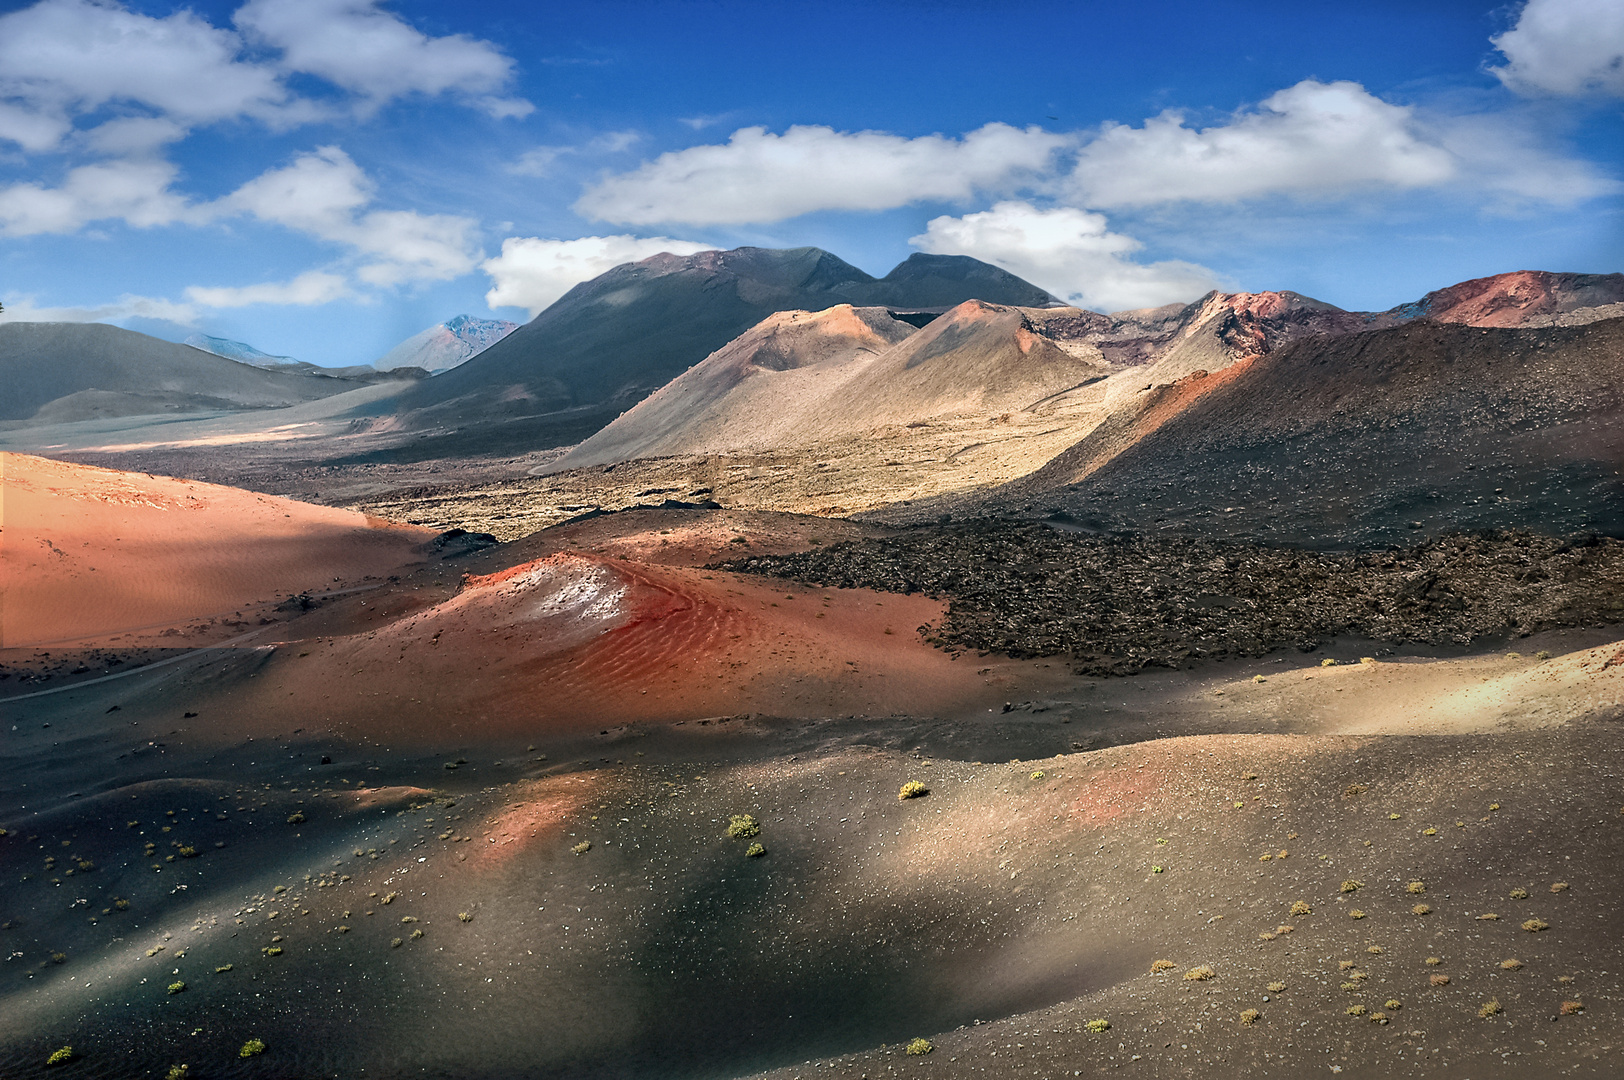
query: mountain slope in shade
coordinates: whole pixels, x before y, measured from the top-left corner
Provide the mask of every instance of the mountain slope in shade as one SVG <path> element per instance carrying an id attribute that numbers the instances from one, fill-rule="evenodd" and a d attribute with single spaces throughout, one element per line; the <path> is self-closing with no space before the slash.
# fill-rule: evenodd
<path id="1" fill-rule="evenodd" d="M 1338 337 L 1301 339 L 1212 375 L 1198 373 L 1148 392 L 1132 415 L 1111 419 L 1043 468 L 977 501 L 981 513 L 1065 514 L 1113 527 L 1225 531 L 1226 535 L 1289 543 L 1394 543 L 1422 533 L 1519 525 L 1559 532 L 1590 528 L 1624 533 L 1624 392 L 1617 375 L 1624 356 L 1624 320 L 1612 319 L 1574 327 L 1503 329 L 1423 321 Z"/>
<path id="2" fill-rule="evenodd" d="M 1039 305 L 1055 302 L 1049 294 L 998 269 L 959 257 L 915 255 L 880 280 L 818 248 L 780 249 L 742 248 L 678 257 L 667 253 L 615 268 L 576 287 L 533 320 L 464 365 L 415 388 L 402 399 L 405 427 L 427 427 L 524 418 L 532 438 L 541 439 L 554 426 L 573 423 L 594 430 L 776 311 L 816 311 L 846 302 L 857 306 L 942 307 L 968 299 Z"/>
<path id="3" fill-rule="evenodd" d="M 232 360 L 258 367 L 270 368 L 300 364 L 294 357 L 268 354 L 250 345 L 238 341 L 201 334 L 193 334 L 184 339 L 183 344 Z"/>
<path id="4" fill-rule="evenodd" d="M 224 358 L 190 346 L 172 343 L 102 323 L 16 323 L 0 324 L 0 384 L 7 390 L 0 402 L 0 422 L 33 419 L 59 422 L 100 417 L 211 410 L 275 408 L 318 399 L 352 389 L 358 384 L 339 378 L 263 369 Z"/>
<path id="5" fill-rule="evenodd" d="M 661 388 L 555 463 L 553 470 L 641 458 L 765 448 L 780 444 L 835 387 L 857 374 L 864 363 L 915 332 L 915 328 L 890 316 L 886 309 L 838 305 L 816 313 L 797 311 L 776 313 Z"/>
<path id="6" fill-rule="evenodd" d="M 377 369 L 383 371 L 406 367 L 416 367 L 435 374 L 457 367 L 513 332 L 520 325 L 503 320 L 483 319 L 464 314 L 430 327 L 400 343 L 372 364 Z"/>

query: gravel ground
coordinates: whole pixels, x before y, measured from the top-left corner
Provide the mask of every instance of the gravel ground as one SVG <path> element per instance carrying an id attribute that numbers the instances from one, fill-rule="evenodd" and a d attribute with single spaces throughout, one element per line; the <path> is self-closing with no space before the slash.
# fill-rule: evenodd
<path id="1" fill-rule="evenodd" d="M 926 594 L 951 601 L 943 624 L 920 631 L 942 648 L 976 650 L 1020 657 L 1067 655 L 1084 675 L 1129 674 L 1151 665 L 1174 666 L 1190 658 L 1263 655 L 1283 646 L 1313 652 L 1325 638 L 1352 636 L 1393 644 L 1465 645 L 1514 638 L 1542 630 L 1617 622 L 1624 609 L 1624 541 L 1588 536 L 1563 539 L 1516 531 L 1447 536 L 1410 548 L 1357 553 L 1318 552 L 1193 540 L 1103 537 L 1058 531 L 1048 526 L 986 522 L 837 544 L 802 553 L 735 560 L 718 567 L 825 586 Z"/>

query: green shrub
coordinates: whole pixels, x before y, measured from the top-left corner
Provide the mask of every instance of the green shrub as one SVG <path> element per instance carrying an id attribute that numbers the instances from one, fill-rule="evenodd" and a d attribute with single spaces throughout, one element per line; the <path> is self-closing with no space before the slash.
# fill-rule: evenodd
<path id="1" fill-rule="evenodd" d="M 177 981 L 168 985 L 167 989 L 169 994 L 177 994 L 185 991 L 187 987 L 184 981 Z"/>
<path id="2" fill-rule="evenodd" d="M 590 841 L 583 841 L 573 846 L 570 850 L 577 856 L 583 855 L 591 849 L 592 845 Z"/>
<path id="3" fill-rule="evenodd" d="M 754 837 L 760 833 L 760 826 L 758 821 L 753 815 L 731 815 L 726 834 L 733 839 Z"/>
<path id="4" fill-rule="evenodd" d="M 1250 1008 L 1241 1012 L 1239 1019 L 1240 1023 L 1245 1026 L 1251 1026 L 1257 1024 L 1261 1018 L 1261 1011 L 1255 1008 Z"/>
<path id="5" fill-rule="evenodd" d="M 923 1038 L 916 1038 L 908 1042 L 905 1053 L 910 1056 L 921 1056 L 930 1054 L 934 1049 L 934 1044 Z"/>
<path id="6" fill-rule="evenodd" d="M 264 1053 L 267 1048 L 266 1043 L 262 1040 L 258 1038 L 252 1038 L 244 1043 L 239 1052 L 239 1057 L 244 1059 Z"/>
<path id="7" fill-rule="evenodd" d="M 1098 1018 L 1087 1021 L 1084 1026 L 1088 1032 L 1097 1034 L 1102 1033 L 1110 1029 L 1111 1025 L 1108 1019 Z"/>
<path id="8" fill-rule="evenodd" d="M 178 1064 L 171 1067 L 166 1074 L 166 1080 L 186 1080 L 190 1077 L 189 1066 L 185 1064 Z"/>
<path id="9" fill-rule="evenodd" d="M 1305 902 L 1300 900 L 1294 902 L 1288 913 L 1292 916 L 1304 916 L 1312 914 L 1312 908 Z"/>
<path id="10" fill-rule="evenodd" d="M 746 856 L 752 858 L 764 856 L 767 853 L 765 847 L 759 843 L 752 843 L 746 850 Z"/>
<path id="11" fill-rule="evenodd" d="M 71 1046 L 65 1046 L 53 1052 L 47 1059 L 46 1066 L 53 1066 L 69 1062 L 73 1059 L 75 1055 Z"/>
<path id="12" fill-rule="evenodd" d="M 924 784 L 916 780 L 910 780 L 902 785 L 898 794 L 899 801 L 923 797 L 929 794 L 929 788 Z"/>
<path id="13" fill-rule="evenodd" d="M 1210 966 L 1202 965 L 1184 972 L 1183 979 L 1189 981 L 1205 981 L 1215 977 L 1215 972 Z"/>

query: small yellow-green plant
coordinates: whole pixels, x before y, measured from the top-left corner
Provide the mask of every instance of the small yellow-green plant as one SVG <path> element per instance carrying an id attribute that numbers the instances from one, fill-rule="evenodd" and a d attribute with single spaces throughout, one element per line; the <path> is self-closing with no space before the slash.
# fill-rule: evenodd
<path id="1" fill-rule="evenodd" d="M 583 855 L 591 849 L 592 845 L 590 841 L 582 841 L 571 848 L 572 853 L 578 856 Z"/>
<path id="2" fill-rule="evenodd" d="M 1363 882 L 1355 879 L 1347 879 L 1342 882 L 1340 886 L 1340 891 L 1345 894 L 1349 894 L 1354 892 L 1363 887 Z"/>
<path id="3" fill-rule="evenodd" d="M 1353 970 L 1356 966 L 1355 961 L 1349 960 L 1341 960 L 1338 965 L 1340 971 L 1348 971 Z"/>
<path id="4" fill-rule="evenodd" d="M 1583 1011 L 1585 1007 L 1581 1002 L 1575 1001 L 1563 1001 L 1560 1007 L 1560 1014 L 1565 1016 L 1574 1015 Z"/>
<path id="5" fill-rule="evenodd" d="M 1251 1026 L 1257 1024 L 1261 1019 L 1261 1011 L 1255 1008 L 1249 1008 L 1240 1012 L 1239 1021 L 1244 1026 Z"/>
<path id="6" fill-rule="evenodd" d="M 1390 1011 L 1397 1011 L 1402 1008 L 1401 1002 L 1396 999 L 1388 999 L 1384 1004 L 1385 1008 Z"/>
<path id="7" fill-rule="evenodd" d="M 170 995 L 181 993 L 187 989 L 185 981 L 177 981 L 168 985 L 167 990 Z"/>
<path id="8" fill-rule="evenodd" d="M 1046 778 L 1046 773 L 1041 770 L 1035 770 L 1030 775 L 1030 779 L 1035 781 L 1038 780 L 1042 780 Z"/>
<path id="9" fill-rule="evenodd" d="M 1369 1019 L 1373 1022 L 1384 1026 L 1388 1024 L 1390 1018 L 1384 1013 L 1378 1012 L 1370 1015 Z"/>
<path id="10" fill-rule="evenodd" d="M 190 1076 L 189 1065 L 185 1064 L 178 1064 L 171 1067 L 166 1074 L 166 1080 L 187 1080 Z"/>
<path id="11" fill-rule="evenodd" d="M 258 1055 L 263 1054 L 267 1048 L 266 1043 L 262 1040 L 256 1037 L 245 1042 L 239 1051 L 239 1057 L 244 1059 Z"/>
<path id="12" fill-rule="evenodd" d="M 1294 917 L 1306 916 L 1312 914 L 1312 908 L 1305 901 L 1299 900 L 1294 902 L 1289 911 L 1289 914 Z"/>
<path id="13" fill-rule="evenodd" d="M 1335 658 L 1323 658 L 1320 663 L 1320 667 L 1328 667 L 1337 666 L 1338 662 Z"/>
<path id="14" fill-rule="evenodd" d="M 69 1062 L 75 1057 L 74 1052 L 71 1046 L 64 1046 L 50 1054 L 46 1061 L 46 1066 L 53 1066 Z"/>
<path id="15" fill-rule="evenodd" d="M 1437 835 L 1438 829 L 1430 826 L 1422 831 L 1422 834 L 1429 837 Z"/>
<path id="16" fill-rule="evenodd" d="M 733 839 L 754 837 L 760 833 L 760 826 L 758 821 L 753 815 L 731 815 L 726 834 Z"/>
<path id="17" fill-rule="evenodd" d="M 1425 962 L 1427 966 L 1440 966 L 1443 962 L 1441 958 L 1434 956 L 1429 956 Z"/>
<path id="18" fill-rule="evenodd" d="M 1550 892 L 1555 893 L 1559 893 L 1567 891 L 1570 887 L 1569 883 L 1565 882 L 1555 882 L 1550 887 Z"/>
<path id="19" fill-rule="evenodd" d="M 1419 903 L 1412 907 L 1412 913 L 1419 916 L 1429 915 L 1432 910 L 1429 904 Z"/>
<path id="20" fill-rule="evenodd" d="M 1552 655 L 1548 650 L 1540 650 L 1535 653 L 1535 659 L 1542 661 L 1549 660 Z"/>
<path id="21" fill-rule="evenodd" d="M 1374 944 L 1367 947 L 1366 952 L 1372 955 L 1378 955 L 1382 954 L 1383 950 L 1380 946 Z"/>
<path id="22" fill-rule="evenodd" d="M 1513 889 L 1508 893 L 1510 899 L 1527 899 L 1530 895 L 1527 889 L 1519 887 Z"/>
<path id="23" fill-rule="evenodd" d="M 908 1043 L 905 1052 L 908 1056 L 921 1056 L 930 1054 L 934 1049 L 934 1044 L 923 1038 L 915 1038 Z"/>
<path id="24" fill-rule="evenodd" d="M 473 915 L 468 912 L 458 912 L 458 918 L 460 922 L 467 923 L 473 921 Z"/>
<path id="25" fill-rule="evenodd" d="M 1154 874 L 1160 874 L 1164 872 L 1164 867 L 1158 864 L 1152 866 L 1149 871 Z"/>
<path id="26" fill-rule="evenodd" d="M 1478 1011 L 1479 1018 L 1488 1018 L 1503 1012 L 1503 1008 L 1496 998 L 1482 1004 Z"/>
<path id="27" fill-rule="evenodd" d="M 1362 1017 L 1368 1014 L 1368 1008 L 1361 1004 L 1357 1004 L 1349 1007 L 1345 1010 L 1346 1014 L 1355 1017 Z"/>
<path id="28" fill-rule="evenodd" d="M 1449 985 L 1450 981 L 1450 976 L 1444 974 L 1436 973 L 1429 976 L 1429 984 L 1434 987 L 1439 987 Z"/>
<path id="29" fill-rule="evenodd" d="M 923 797 L 929 794 L 929 788 L 921 782 L 916 780 L 911 780 L 901 785 L 898 795 L 900 801 Z"/>
<path id="30" fill-rule="evenodd" d="M 1267 984 L 1266 989 L 1271 993 L 1280 993 L 1286 989 L 1286 983 L 1277 981 Z"/>
<path id="31" fill-rule="evenodd" d="M 1084 1026 L 1088 1032 L 1097 1034 L 1102 1033 L 1110 1029 L 1111 1025 L 1108 1019 L 1100 1018 L 1096 1018 L 1086 1022 Z"/>
<path id="32" fill-rule="evenodd" d="M 1183 979 L 1189 981 L 1205 981 L 1215 977 L 1215 972 L 1209 965 L 1201 965 L 1184 972 Z"/>
<path id="33" fill-rule="evenodd" d="M 303 813 L 297 811 L 286 819 L 288 824 L 298 824 L 303 823 L 306 819 Z"/>
<path id="34" fill-rule="evenodd" d="M 410 936 L 414 940 L 420 939 L 424 937 L 424 931 L 421 929 L 414 929 Z"/>
<path id="35" fill-rule="evenodd" d="M 1513 971 L 1518 970 L 1525 965 L 1519 960 L 1513 958 L 1502 961 L 1499 966 L 1503 970 Z"/>
<path id="36" fill-rule="evenodd" d="M 764 856 L 767 852 L 767 850 L 761 843 L 757 842 L 749 845 L 745 853 L 746 857 L 754 858 Z"/>
<path id="37" fill-rule="evenodd" d="M 222 965 L 215 968 L 215 973 L 225 973 L 233 970 L 233 965 L 228 963 L 229 964 Z"/>
<path id="38" fill-rule="evenodd" d="M 1353 909 L 1348 912 L 1350 918 L 1357 920 L 1363 919 L 1366 917 L 1366 913 L 1360 909 Z"/>
<path id="39" fill-rule="evenodd" d="M 1539 932 L 1547 929 L 1551 925 L 1537 918 L 1533 918 L 1522 923 L 1522 929 L 1529 932 Z"/>
<path id="40" fill-rule="evenodd" d="M 1151 974 L 1158 974 L 1165 971 L 1173 970 L 1176 966 L 1173 962 L 1163 959 L 1158 959 L 1153 962 L 1150 968 Z"/>
<path id="41" fill-rule="evenodd" d="M 1408 883 L 1406 888 L 1408 893 L 1415 895 L 1419 895 L 1426 892 L 1426 887 L 1425 883 L 1419 880 L 1415 880 Z"/>

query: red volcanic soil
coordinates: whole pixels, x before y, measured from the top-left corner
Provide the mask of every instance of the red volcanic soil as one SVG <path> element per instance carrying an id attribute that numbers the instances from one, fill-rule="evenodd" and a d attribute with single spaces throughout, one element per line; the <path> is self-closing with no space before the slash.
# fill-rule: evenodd
<path id="1" fill-rule="evenodd" d="M 206 632 L 183 639 L 186 645 L 221 639 L 241 631 L 250 608 L 292 594 L 338 588 L 368 576 L 385 576 L 422 559 L 421 546 L 432 535 L 428 530 L 390 525 L 356 512 L 317 506 L 220 486 L 110 470 L 9 453 L 0 455 L 0 647 L 15 648 L 64 643 L 90 644 L 126 635 L 126 644 L 198 621 L 218 621 Z"/>
<path id="2" fill-rule="evenodd" d="M 355 622 L 347 636 L 297 639 L 255 659 L 252 677 L 223 673 L 204 699 L 188 706 L 208 717 L 232 716 L 229 729 L 213 729 L 228 738 L 285 728 L 287 715 L 301 716 L 306 732 L 328 731 L 343 737 L 454 745 L 473 738 L 521 738 L 581 732 L 641 721 L 660 722 L 754 713 L 782 716 L 879 715 L 983 709 L 1000 693 L 972 663 L 961 663 L 925 644 L 915 630 L 943 615 L 940 601 L 857 590 L 816 589 L 706 570 L 644 564 L 592 555 L 558 553 L 485 576 L 469 577 L 451 598 L 387 622 Z M 390 601 L 368 598 L 374 612 Z"/>
<path id="3" fill-rule="evenodd" d="M 1480 327 L 1518 327 L 1533 318 L 1624 301 L 1624 275 L 1587 275 L 1533 271 L 1519 271 L 1466 281 L 1428 294 L 1420 303 L 1426 316 L 1440 322 L 1463 323 Z"/>

